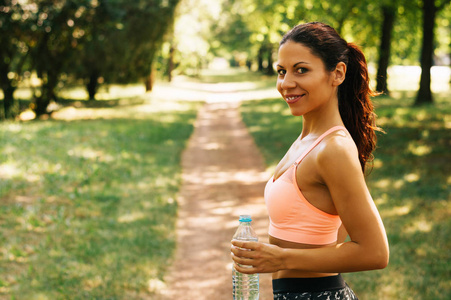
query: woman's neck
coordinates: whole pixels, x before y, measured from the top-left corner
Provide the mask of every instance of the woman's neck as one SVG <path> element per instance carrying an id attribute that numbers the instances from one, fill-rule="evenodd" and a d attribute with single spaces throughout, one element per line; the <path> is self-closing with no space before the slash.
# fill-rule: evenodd
<path id="1" fill-rule="evenodd" d="M 341 118 L 338 108 L 338 104 L 335 106 L 330 105 L 319 111 L 314 111 L 302 116 L 303 118 L 303 126 L 302 130 L 301 139 L 311 134 L 316 135 L 320 135 L 329 129 L 335 126 L 345 126 Z"/>

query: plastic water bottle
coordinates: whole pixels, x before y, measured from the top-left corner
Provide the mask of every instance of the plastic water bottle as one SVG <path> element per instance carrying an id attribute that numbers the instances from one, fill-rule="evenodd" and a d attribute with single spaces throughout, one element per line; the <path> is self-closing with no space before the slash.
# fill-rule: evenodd
<path id="1" fill-rule="evenodd" d="M 259 300 L 259 274 L 243 274 L 235 270 L 234 266 L 232 272 L 233 294 L 233 300 Z M 258 237 L 257 235 L 251 226 L 251 222 L 252 220 L 250 215 L 240 215 L 239 221 L 239 225 L 237 230 L 233 237 L 235 239 L 245 241 L 258 241 Z"/>

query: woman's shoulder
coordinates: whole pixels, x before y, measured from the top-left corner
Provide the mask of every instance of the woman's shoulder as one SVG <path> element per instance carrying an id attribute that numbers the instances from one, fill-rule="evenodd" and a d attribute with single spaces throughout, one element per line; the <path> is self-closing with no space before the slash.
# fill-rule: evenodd
<path id="1" fill-rule="evenodd" d="M 316 156 L 319 168 L 320 167 L 330 168 L 331 166 L 340 167 L 345 167 L 349 165 L 359 165 L 358 152 L 357 146 L 352 138 L 348 132 L 344 130 L 339 130 L 332 133 L 325 137 L 323 141 L 317 146 L 319 146 L 316 152 Z"/>

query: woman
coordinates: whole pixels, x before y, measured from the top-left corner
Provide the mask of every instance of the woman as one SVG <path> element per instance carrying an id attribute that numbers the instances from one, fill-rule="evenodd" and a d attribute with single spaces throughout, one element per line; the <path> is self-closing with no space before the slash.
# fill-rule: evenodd
<path id="1" fill-rule="evenodd" d="M 233 240 L 231 250 L 237 271 L 244 273 L 273 273 L 273 283 L 274 299 L 358 299 L 342 278 L 340 273 L 386 268 L 388 263 L 389 251 L 384 226 L 366 185 L 364 177 L 365 166 L 375 147 L 375 117 L 370 97 L 369 79 L 365 57 L 358 47 L 343 40 L 334 29 L 324 24 L 315 22 L 296 26 L 284 36 L 280 43 L 279 52 L 277 89 L 287 103 L 293 116 L 303 116 L 303 130 L 275 169 L 274 175 L 268 182 L 265 189 L 265 199 L 270 217 L 269 244 Z M 344 241 L 349 234 L 349 241 Z"/>

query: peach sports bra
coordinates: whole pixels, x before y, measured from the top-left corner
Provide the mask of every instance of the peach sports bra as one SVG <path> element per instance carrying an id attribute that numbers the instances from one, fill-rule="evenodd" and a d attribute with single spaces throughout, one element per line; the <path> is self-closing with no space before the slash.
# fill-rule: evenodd
<path id="1" fill-rule="evenodd" d="M 324 245 L 336 242 L 337 238 L 338 230 L 341 225 L 341 220 L 339 216 L 326 213 L 312 205 L 303 195 L 297 184 L 296 177 L 296 167 L 308 153 L 320 143 L 327 135 L 338 130 L 347 130 L 342 126 L 336 126 L 331 128 L 315 140 L 299 158 L 278 178 L 274 181 L 274 175 L 270 178 L 265 187 L 264 196 L 270 220 L 269 231 L 269 235 L 282 240 L 299 243 L 317 245 Z"/>

